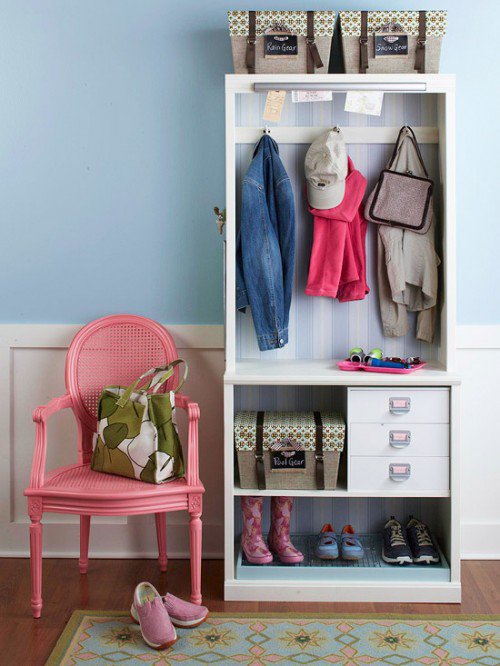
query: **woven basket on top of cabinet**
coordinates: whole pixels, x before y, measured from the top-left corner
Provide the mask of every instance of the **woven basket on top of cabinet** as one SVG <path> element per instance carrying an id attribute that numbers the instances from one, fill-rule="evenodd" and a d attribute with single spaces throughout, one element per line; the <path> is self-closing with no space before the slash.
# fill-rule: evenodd
<path id="1" fill-rule="evenodd" d="M 341 414 L 336 412 L 274 412 L 240 411 L 235 414 L 234 429 L 235 446 L 237 455 L 241 488 L 278 489 L 336 489 L 340 456 L 344 448 L 345 432 L 345 423 Z"/>
<path id="2" fill-rule="evenodd" d="M 339 13 L 345 73 L 438 73 L 442 41 L 446 31 L 447 12 L 441 10 L 430 11 L 343 11 Z"/>
<path id="3" fill-rule="evenodd" d="M 228 11 L 229 29 L 231 41 L 234 69 L 236 74 L 285 73 L 328 73 L 331 44 L 335 21 L 335 11 Z"/>

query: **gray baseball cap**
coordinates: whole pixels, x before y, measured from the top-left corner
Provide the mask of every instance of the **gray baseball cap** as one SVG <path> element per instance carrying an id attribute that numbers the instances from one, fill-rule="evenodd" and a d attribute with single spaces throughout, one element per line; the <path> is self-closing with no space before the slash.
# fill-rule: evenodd
<path id="1" fill-rule="evenodd" d="M 340 129 L 336 128 L 327 130 L 316 138 L 308 149 L 305 160 L 305 174 L 307 182 L 307 193 L 309 205 L 313 208 L 323 210 L 333 208 L 339 205 L 343 201 L 345 190 L 345 181 L 348 169 L 347 155 L 344 140 Z"/>

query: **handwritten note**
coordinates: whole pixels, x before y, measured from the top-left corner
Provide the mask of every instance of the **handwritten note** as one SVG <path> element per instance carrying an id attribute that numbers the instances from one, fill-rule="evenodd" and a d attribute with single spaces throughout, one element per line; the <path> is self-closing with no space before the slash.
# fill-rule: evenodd
<path id="1" fill-rule="evenodd" d="M 263 120 L 274 122 L 279 122 L 286 96 L 286 91 L 273 90 L 268 92 L 263 115 Z"/>
<path id="2" fill-rule="evenodd" d="M 333 100 L 333 91 L 292 91 L 292 103 L 310 102 L 331 101 Z"/>
<path id="3" fill-rule="evenodd" d="M 346 95 L 345 107 L 345 111 L 362 114 L 380 116 L 382 108 L 384 93 L 379 91 L 348 91 Z"/>

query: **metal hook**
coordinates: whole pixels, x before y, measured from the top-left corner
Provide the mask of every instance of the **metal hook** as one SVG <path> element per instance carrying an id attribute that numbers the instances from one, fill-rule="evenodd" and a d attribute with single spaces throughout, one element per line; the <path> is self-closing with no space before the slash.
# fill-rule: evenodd
<path id="1" fill-rule="evenodd" d="M 263 130 L 263 133 L 266 134 L 270 135 L 271 133 L 271 129 L 270 127 L 266 125 Z"/>

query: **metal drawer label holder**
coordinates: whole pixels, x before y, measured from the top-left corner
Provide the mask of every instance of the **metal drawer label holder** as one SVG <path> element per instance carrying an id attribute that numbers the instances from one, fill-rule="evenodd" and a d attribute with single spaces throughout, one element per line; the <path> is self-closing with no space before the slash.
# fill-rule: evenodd
<path id="1" fill-rule="evenodd" d="M 389 411 L 393 414 L 397 415 L 402 414 L 406 414 L 410 412 L 411 404 L 411 399 L 408 397 L 390 397 L 389 400 Z"/>
<path id="2" fill-rule="evenodd" d="M 389 466 L 389 476 L 393 481 L 400 482 L 405 481 L 409 479 L 411 474 L 411 465 L 406 463 L 391 463 Z"/>
<path id="3" fill-rule="evenodd" d="M 411 441 L 411 431 L 407 430 L 391 430 L 389 433 L 389 444 L 393 447 L 399 449 L 407 447 Z"/>

